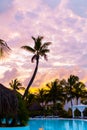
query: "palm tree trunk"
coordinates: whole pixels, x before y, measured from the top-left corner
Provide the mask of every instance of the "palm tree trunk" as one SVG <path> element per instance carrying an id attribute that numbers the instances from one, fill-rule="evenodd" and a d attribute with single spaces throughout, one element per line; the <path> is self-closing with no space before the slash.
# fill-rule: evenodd
<path id="1" fill-rule="evenodd" d="M 73 103 L 72 96 L 72 86 L 70 86 L 70 91 L 71 103 L 71 109 L 73 107 Z"/>
<path id="2" fill-rule="evenodd" d="M 76 105 L 78 105 L 78 96 L 76 99 Z"/>
<path id="3" fill-rule="evenodd" d="M 71 100 L 71 109 L 73 105 L 72 99 Z"/>
<path id="4" fill-rule="evenodd" d="M 38 68 L 39 60 L 39 56 L 37 56 L 36 61 L 36 66 L 34 72 L 30 81 L 28 85 L 22 98 L 23 100 L 25 98 L 28 93 L 28 91 L 35 78 Z"/>

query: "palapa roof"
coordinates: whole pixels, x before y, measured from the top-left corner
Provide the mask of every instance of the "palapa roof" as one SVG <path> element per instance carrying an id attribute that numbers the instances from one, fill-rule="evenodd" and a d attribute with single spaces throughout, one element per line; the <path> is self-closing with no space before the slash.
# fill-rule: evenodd
<path id="1" fill-rule="evenodd" d="M 5 116 L 9 114 L 13 114 L 13 115 L 17 113 L 18 107 L 18 100 L 16 96 L 14 91 L 9 89 L 4 86 L 5 85 L 0 84 L 0 115 L 3 115 L 1 116 L 5 115 Z"/>

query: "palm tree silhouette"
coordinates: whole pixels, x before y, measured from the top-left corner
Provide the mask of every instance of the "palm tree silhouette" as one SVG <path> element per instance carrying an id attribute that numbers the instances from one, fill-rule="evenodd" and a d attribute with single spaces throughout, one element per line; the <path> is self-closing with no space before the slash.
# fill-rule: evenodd
<path id="1" fill-rule="evenodd" d="M 7 44 L 4 40 L 0 39 L 0 58 L 4 57 L 4 55 L 5 57 L 7 53 L 8 55 L 9 50 L 11 50 Z"/>
<path id="2" fill-rule="evenodd" d="M 46 89 L 45 91 L 42 87 L 41 89 L 38 89 L 37 99 L 39 103 L 40 101 L 41 106 L 44 107 L 44 105 L 46 102 L 45 98 L 46 100 Z"/>
<path id="3" fill-rule="evenodd" d="M 19 90 L 19 86 L 23 86 L 22 85 L 17 79 L 12 80 L 9 84 L 10 86 L 13 90 Z"/>
<path id="4" fill-rule="evenodd" d="M 53 105 L 55 109 L 56 107 L 57 101 L 61 101 L 63 104 L 64 100 L 64 96 L 65 96 L 63 91 L 63 87 L 60 83 L 60 80 L 56 79 L 52 82 L 45 85 L 49 88 L 48 91 L 48 100 L 53 102 Z"/>
<path id="5" fill-rule="evenodd" d="M 36 37 L 38 38 L 32 37 L 32 38 L 34 41 L 34 48 L 33 48 L 29 46 L 25 46 L 27 45 L 20 47 L 34 54 L 31 60 L 31 62 L 35 62 L 33 61 L 36 60 L 36 66 L 33 74 L 29 83 L 28 84 L 28 85 L 24 93 L 23 98 L 24 99 L 28 93 L 28 91 L 30 87 L 33 82 L 37 72 L 38 68 L 39 61 L 40 57 L 44 57 L 45 60 L 47 60 L 47 54 L 45 54 L 49 52 L 48 46 L 52 43 L 51 42 L 47 42 L 42 44 L 42 41 L 43 37 L 41 36 Z"/>
<path id="6" fill-rule="evenodd" d="M 75 93 L 74 95 L 73 89 L 74 85 L 79 81 L 79 77 L 74 75 L 70 75 L 70 77 L 68 79 L 68 85 L 66 86 L 68 98 L 66 99 L 69 101 L 71 101 L 71 108 L 73 106 L 73 102 L 72 99 L 75 98 Z"/>
<path id="7" fill-rule="evenodd" d="M 80 82 L 78 82 L 74 85 L 73 92 L 75 96 L 76 100 L 76 103 L 78 106 L 78 102 L 79 98 L 84 98 L 85 97 L 86 89 L 85 90 L 86 87 L 84 83 L 79 81 Z"/>

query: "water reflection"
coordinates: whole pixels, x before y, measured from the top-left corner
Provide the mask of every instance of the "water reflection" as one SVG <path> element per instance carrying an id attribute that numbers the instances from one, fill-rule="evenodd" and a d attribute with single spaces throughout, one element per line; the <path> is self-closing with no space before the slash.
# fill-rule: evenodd
<path id="1" fill-rule="evenodd" d="M 40 119 L 31 119 L 29 122 L 30 126 L 30 130 L 40 130 L 40 128 L 44 130 L 87 130 L 87 121 L 81 120 L 76 120 L 62 119 L 52 119 L 54 118 L 50 119 L 44 118 L 46 119 L 42 118 Z"/>

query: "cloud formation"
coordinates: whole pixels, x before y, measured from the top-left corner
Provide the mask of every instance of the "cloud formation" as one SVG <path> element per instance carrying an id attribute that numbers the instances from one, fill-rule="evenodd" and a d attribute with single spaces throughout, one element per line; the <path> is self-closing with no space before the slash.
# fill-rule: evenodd
<path id="1" fill-rule="evenodd" d="M 11 10 L 11 8 L 13 4 L 13 0 L 2 0 L 0 4 L 0 13 L 6 13 L 10 8 Z"/>
<path id="2" fill-rule="evenodd" d="M 50 80 L 56 78 L 62 78 L 67 77 L 71 74 L 75 74 L 79 76 L 82 81 L 87 82 L 87 43 L 86 45 L 87 39 L 87 29 L 86 31 L 87 23 L 87 8 L 86 0 L 49 0 L 51 1 L 45 0 L 31 0 L 33 1 L 27 0 L 2 0 L 0 6 L 0 38 L 6 40 L 8 44 L 12 49 L 13 50 L 9 58 L 5 63 L 1 63 L 0 67 L 1 73 L 0 78 L 0 82 L 4 82 L 2 83 L 7 84 L 14 78 L 17 77 L 20 79 L 24 86 L 26 86 L 33 72 L 35 65 L 35 63 L 32 64 L 31 61 L 32 54 L 26 52 L 20 48 L 21 46 L 25 45 L 29 45 L 33 46 L 33 42 L 31 38 L 31 36 L 35 36 L 36 38 L 39 34 L 40 35 L 44 36 L 44 41 L 50 41 L 53 43 L 50 47 L 50 52 L 48 55 L 48 62 L 42 60 L 41 58 L 38 72 L 37 76 L 33 85 L 34 86 L 38 87 Z"/>

